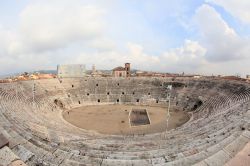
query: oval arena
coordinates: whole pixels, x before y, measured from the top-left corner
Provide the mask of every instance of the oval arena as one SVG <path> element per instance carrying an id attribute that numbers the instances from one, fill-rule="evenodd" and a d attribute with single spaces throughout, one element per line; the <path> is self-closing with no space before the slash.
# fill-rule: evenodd
<path id="1" fill-rule="evenodd" d="M 125 165 L 144 165 L 148 166 L 155 165 L 161 166 L 170 165 L 215 165 L 234 164 L 238 153 L 244 151 L 247 146 L 249 152 L 250 128 L 250 85 L 241 81 L 201 78 L 203 79 L 185 78 L 134 78 L 75 78 L 34 80 L 0 84 L 0 141 L 1 145 L 0 156 L 7 156 L 0 159 L 0 165 L 7 165 L 11 162 L 22 163 L 28 165 L 58 165 L 62 166 L 99 165 Z M 170 84 L 173 89 L 168 89 Z M 247 153 L 243 153 L 247 159 Z"/>

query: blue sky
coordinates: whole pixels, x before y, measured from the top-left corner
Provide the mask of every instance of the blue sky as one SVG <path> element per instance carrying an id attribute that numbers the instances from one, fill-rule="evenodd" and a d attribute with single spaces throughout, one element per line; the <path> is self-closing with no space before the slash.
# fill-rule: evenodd
<path id="1" fill-rule="evenodd" d="M 86 64 L 89 69 L 94 63 L 98 69 L 111 69 L 126 62 L 131 62 L 133 68 L 144 70 L 179 73 L 217 74 L 234 75 L 239 73 L 243 76 L 250 73 L 246 66 L 250 66 L 250 38 L 250 10 L 250 3 L 246 0 L 178 0 L 174 1 L 166 0 L 130 0 L 102 0 L 85 1 L 75 0 L 21 0 L 12 0 L 6 1 L 0 0 L 0 74 L 11 73 L 43 69 L 55 69 L 57 64 L 80 63 Z"/>

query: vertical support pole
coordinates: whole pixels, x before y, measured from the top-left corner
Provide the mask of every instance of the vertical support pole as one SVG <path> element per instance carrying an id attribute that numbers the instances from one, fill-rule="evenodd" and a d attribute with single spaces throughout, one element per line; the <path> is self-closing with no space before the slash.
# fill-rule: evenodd
<path id="1" fill-rule="evenodd" d="M 16 88 L 15 89 L 16 93 L 16 97 L 17 99 L 18 92 L 17 87 L 18 89 L 18 83 L 16 81 Z"/>
<path id="2" fill-rule="evenodd" d="M 166 118 L 167 122 L 167 126 L 166 133 L 168 130 L 168 124 L 170 116 L 170 108 L 171 104 L 170 103 L 171 99 L 171 95 L 172 85 L 168 85 L 167 89 L 169 89 L 168 101 L 168 105 L 167 116 L 167 120 Z"/>
<path id="3" fill-rule="evenodd" d="M 33 111 L 35 108 L 35 81 L 33 79 L 33 86 L 32 90 L 33 100 Z"/>

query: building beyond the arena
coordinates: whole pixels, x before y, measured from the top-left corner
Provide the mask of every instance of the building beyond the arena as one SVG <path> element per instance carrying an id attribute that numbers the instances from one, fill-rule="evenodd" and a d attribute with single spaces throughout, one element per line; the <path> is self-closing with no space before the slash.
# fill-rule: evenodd
<path id="1" fill-rule="evenodd" d="M 122 67 L 120 66 L 113 69 L 112 72 L 113 77 L 129 77 L 131 73 L 130 72 L 130 63 L 125 63 L 125 67 Z"/>
<path id="2" fill-rule="evenodd" d="M 58 78 L 63 78 L 82 77 L 86 76 L 86 68 L 84 64 L 72 64 L 68 65 L 59 65 L 57 66 L 57 70 Z"/>

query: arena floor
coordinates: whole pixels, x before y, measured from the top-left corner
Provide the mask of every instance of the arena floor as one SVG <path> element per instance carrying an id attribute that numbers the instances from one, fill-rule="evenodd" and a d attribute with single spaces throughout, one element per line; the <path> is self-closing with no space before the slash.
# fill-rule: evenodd
<path id="1" fill-rule="evenodd" d="M 161 132 L 166 131 L 167 127 L 166 117 L 167 109 L 166 107 L 145 106 L 131 105 L 92 105 L 90 106 L 85 106 L 72 109 L 73 110 L 63 112 L 63 116 L 65 120 L 74 125 L 83 129 L 90 130 L 100 133 L 105 134 L 125 135 L 138 134 L 145 134 Z M 129 112 L 133 109 L 146 109 L 150 120 L 150 124 L 148 125 L 131 126 L 129 120 Z M 175 110 L 171 110 L 169 115 L 171 115 L 168 126 L 168 130 L 175 128 L 182 125 L 189 120 L 188 114 L 182 111 Z"/>

